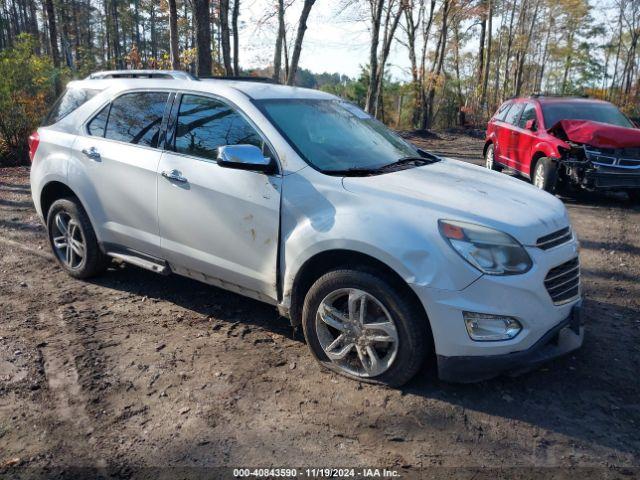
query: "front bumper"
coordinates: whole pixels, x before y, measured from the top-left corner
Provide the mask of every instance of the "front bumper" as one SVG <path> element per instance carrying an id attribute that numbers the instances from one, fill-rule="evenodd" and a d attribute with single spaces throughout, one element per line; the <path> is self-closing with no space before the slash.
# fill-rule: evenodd
<path id="1" fill-rule="evenodd" d="M 582 345 L 584 334 L 584 329 L 582 325 L 581 306 L 575 305 L 567 318 L 549 330 L 532 346 L 525 350 L 501 355 L 477 356 L 437 356 L 439 376 L 440 380 L 463 383 L 474 382 L 491 378 L 504 373 L 516 375 L 529 371 L 548 361 L 566 354 L 577 349 Z"/>
<path id="2" fill-rule="evenodd" d="M 533 267 L 525 274 L 510 276 L 499 276 L 483 275 L 460 291 L 445 290 L 419 284 L 410 284 L 423 305 L 429 320 L 437 359 L 462 358 L 462 366 L 475 362 L 482 363 L 485 358 L 516 358 L 528 351 L 537 350 L 547 343 L 543 340 L 550 331 L 561 330 L 576 306 L 581 303 L 579 291 L 577 297 L 555 303 L 545 285 L 545 280 L 552 269 L 562 265 L 578 256 L 578 245 L 575 237 L 570 242 L 545 250 L 535 247 L 525 247 L 533 261 Z M 513 339 L 500 341 L 473 341 L 468 334 L 463 317 L 464 311 L 513 317 L 522 325 L 522 329 Z M 500 361 L 492 363 L 488 359 L 485 364 L 486 373 L 475 378 L 487 378 L 501 372 Z M 571 338 L 562 333 L 562 345 Z"/>
<path id="3" fill-rule="evenodd" d="M 584 182 L 585 186 L 588 188 L 600 190 L 617 189 L 640 189 L 640 172 L 617 172 L 597 170 L 590 170 L 585 173 Z"/>

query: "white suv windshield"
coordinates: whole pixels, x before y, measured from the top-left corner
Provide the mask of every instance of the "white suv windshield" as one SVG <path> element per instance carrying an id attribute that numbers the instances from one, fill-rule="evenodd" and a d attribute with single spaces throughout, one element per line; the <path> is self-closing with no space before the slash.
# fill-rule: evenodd
<path id="1" fill-rule="evenodd" d="M 303 159 L 315 168 L 326 173 L 338 172 L 350 170 L 376 169 L 408 157 L 420 157 L 418 150 L 390 131 L 382 124 L 352 104 L 337 100 L 281 99 L 270 99 L 255 102 Z"/>

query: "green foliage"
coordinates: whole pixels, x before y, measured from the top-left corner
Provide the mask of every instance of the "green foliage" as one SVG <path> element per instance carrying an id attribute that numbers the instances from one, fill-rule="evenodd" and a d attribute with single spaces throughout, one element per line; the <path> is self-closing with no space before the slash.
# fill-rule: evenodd
<path id="1" fill-rule="evenodd" d="M 0 165 L 7 165 L 23 163 L 27 162 L 27 141 L 29 134 L 35 130 L 55 95 L 54 86 L 57 77 L 60 73 L 54 69 L 48 57 L 36 55 L 35 50 L 35 41 L 31 36 L 24 34 L 19 36 L 13 48 L 0 52 Z"/>

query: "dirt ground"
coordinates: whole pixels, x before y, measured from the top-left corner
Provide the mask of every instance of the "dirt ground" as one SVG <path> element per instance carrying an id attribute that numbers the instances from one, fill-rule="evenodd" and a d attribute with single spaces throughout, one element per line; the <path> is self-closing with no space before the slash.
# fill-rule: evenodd
<path id="1" fill-rule="evenodd" d="M 587 334 L 582 350 L 518 378 L 502 378 L 471 385 L 447 384 L 434 379 L 430 366 L 404 389 L 396 390 L 362 384 L 320 370 L 307 351 L 300 332 L 295 333 L 274 308 L 179 276 L 164 277 L 130 266 L 115 267 L 101 277 L 88 282 L 71 279 L 55 264 L 31 201 L 27 168 L 0 169 L 0 477 L 131 478 L 220 478 L 232 475 L 228 470 L 207 470 L 203 467 L 388 467 L 407 478 L 635 478 L 640 472 L 640 209 L 630 205 L 624 197 L 594 197 L 577 201 L 565 199 L 580 240 Z M 478 162 L 482 143 L 470 137 L 450 135 L 422 142 L 422 146 L 447 155 Z M 155 472 L 144 467 L 171 468 Z"/>

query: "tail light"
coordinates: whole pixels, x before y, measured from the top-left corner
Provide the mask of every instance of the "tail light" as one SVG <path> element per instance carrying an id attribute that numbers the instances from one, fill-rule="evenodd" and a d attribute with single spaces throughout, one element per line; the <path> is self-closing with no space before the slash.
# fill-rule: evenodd
<path id="1" fill-rule="evenodd" d="M 38 148 L 40 139 L 37 131 L 30 135 L 28 139 L 29 155 L 30 161 L 33 162 L 37 148 Z"/>

